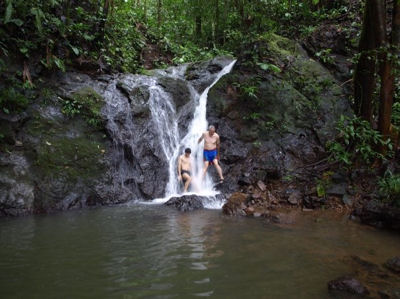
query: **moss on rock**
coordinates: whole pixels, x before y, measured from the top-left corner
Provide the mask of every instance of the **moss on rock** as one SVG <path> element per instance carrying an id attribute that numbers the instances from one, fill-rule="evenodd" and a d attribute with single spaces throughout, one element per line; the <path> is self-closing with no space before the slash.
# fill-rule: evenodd
<path id="1" fill-rule="evenodd" d="M 101 126 L 102 124 L 101 108 L 102 108 L 104 104 L 104 100 L 93 88 L 89 87 L 85 87 L 71 94 L 68 98 L 64 99 L 63 104 L 62 112 L 66 115 L 70 117 L 74 117 L 76 115 L 82 115 L 86 122 L 92 126 L 97 128 Z"/>
<path id="2" fill-rule="evenodd" d="M 105 171 L 105 166 L 103 160 L 103 156 L 105 152 L 104 145 L 97 141 L 88 139 L 87 137 L 79 137 L 77 138 L 50 138 L 47 140 L 43 140 L 36 150 L 37 150 L 37 157 L 35 164 L 43 175 L 48 176 L 59 176 L 62 172 L 71 182 L 75 182 L 79 179 L 85 180 L 98 177 L 100 173 Z"/>

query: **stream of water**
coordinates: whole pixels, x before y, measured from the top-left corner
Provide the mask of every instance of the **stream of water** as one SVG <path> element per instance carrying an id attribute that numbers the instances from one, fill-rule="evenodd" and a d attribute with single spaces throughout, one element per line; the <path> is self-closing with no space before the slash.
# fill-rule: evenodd
<path id="1" fill-rule="evenodd" d="M 359 225 L 340 217 L 317 218 L 308 214 L 300 217 L 295 225 L 285 227 L 269 224 L 260 219 L 227 217 L 215 210 L 203 210 L 190 213 L 181 213 L 161 205 L 131 205 L 76 211 L 51 215 L 26 217 L 11 219 L 0 219 L 0 286 L 2 298 L 184 298 L 210 296 L 217 298 L 330 298 L 327 288 L 327 281 L 354 270 L 345 261 L 351 255 L 357 255 L 369 261 L 380 264 L 399 253 L 400 239 L 398 235 Z"/>
<path id="2" fill-rule="evenodd" d="M 191 86 L 192 101 L 196 102 L 193 118 L 188 128 L 188 133 L 179 140 L 179 134 L 176 115 L 171 100 L 168 96 L 159 94 L 161 91 L 159 87 L 153 87 L 149 90 L 157 90 L 157 93 L 151 92 L 151 103 L 152 118 L 161 132 L 159 138 L 165 154 L 169 163 L 169 180 L 166 187 L 166 193 L 164 198 L 156 199 L 152 202 L 158 204 L 163 203 L 173 196 L 179 195 L 181 187 L 177 178 L 177 159 L 183 153 L 183 149 L 189 147 L 192 152 L 191 156 L 192 160 L 192 180 L 191 184 L 192 194 L 204 196 L 208 198 L 204 203 L 206 208 L 217 209 L 221 208 L 223 204 L 223 200 L 215 197 L 218 193 L 214 187 L 213 179 L 208 174 L 202 181 L 203 155 L 203 148 L 202 144 L 198 144 L 198 140 L 202 134 L 207 130 L 208 124 L 206 117 L 207 100 L 208 92 L 222 77 L 230 72 L 236 61 L 236 59 L 223 68 L 217 75 L 213 82 L 200 94 Z M 169 76 L 173 78 L 182 78 L 185 69 L 174 69 L 175 71 L 169 74 L 163 73 L 164 76 Z"/>

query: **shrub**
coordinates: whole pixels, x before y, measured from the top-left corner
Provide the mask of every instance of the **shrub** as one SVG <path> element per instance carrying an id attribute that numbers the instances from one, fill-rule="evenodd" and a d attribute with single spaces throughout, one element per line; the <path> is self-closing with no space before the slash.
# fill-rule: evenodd
<path id="1" fill-rule="evenodd" d="M 400 174 L 394 174 L 390 171 L 386 171 L 383 177 L 378 181 L 379 191 L 381 195 L 384 200 L 385 201 L 393 203 L 398 206 L 400 206 Z"/>
<path id="2" fill-rule="evenodd" d="M 337 125 L 337 129 L 339 132 L 337 139 L 334 141 L 326 144 L 328 150 L 332 155 L 331 159 L 342 163 L 348 166 L 350 166 L 357 161 L 369 164 L 378 159 L 383 160 L 392 155 L 392 145 L 390 139 L 385 142 L 380 133 L 372 128 L 369 122 L 357 117 L 350 118 L 342 115 Z M 376 150 L 381 145 L 387 145 L 389 150 L 387 156 L 384 156 Z"/>

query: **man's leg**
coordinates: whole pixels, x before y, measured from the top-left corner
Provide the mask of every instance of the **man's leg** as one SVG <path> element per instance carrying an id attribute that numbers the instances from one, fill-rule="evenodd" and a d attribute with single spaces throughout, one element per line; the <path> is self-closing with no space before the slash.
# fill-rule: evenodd
<path id="1" fill-rule="evenodd" d="M 209 161 L 204 161 L 203 173 L 202 178 L 204 180 L 209 164 Z"/>
<path id="2" fill-rule="evenodd" d="M 220 178 L 220 180 L 224 180 L 224 178 L 222 174 L 222 171 L 221 167 L 220 167 L 217 159 L 214 159 L 213 162 L 214 165 Z"/>
<path id="3" fill-rule="evenodd" d="M 191 181 L 191 177 L 186 173 L 185 172 L 182 176 L 182 177 L 184 181 L 184 192 L 187 192 L 189 186 Z"/>

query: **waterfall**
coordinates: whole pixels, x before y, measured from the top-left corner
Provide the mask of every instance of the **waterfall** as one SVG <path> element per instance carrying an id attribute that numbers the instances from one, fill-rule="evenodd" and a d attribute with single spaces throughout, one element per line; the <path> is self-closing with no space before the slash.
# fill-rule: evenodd
<path id="1" fill-rule="evenodd" d="M 178 142 L 176 139 L 179 135 L 176 120 L 170 130 L 160 130 L 162 136 L 161 144 L 170 144 L 169 149 L 165 152 L 169 165 L 169 180 L 166 187 L 166 193 L 164 198 L 154 200 L 155 203 L 162 203 L 167 201 L 170 197 L 178 195 L 181 189 L 177 177 L 177 159 L 183 153 L 183 149 L 187 147 L 191 148 L 192 152 L 191 156 L 192 160 L 192 176 L 191 189 L 194 194 L 208 197 L 209 201 L 205 203 L 205 207 L 212 208 L 220 208 L 223 203 L 214 196 L 218 194 L 213 185 L 213 179 L 207 174 L 205 180 L 202 180 L 203 158 L 203 141 L 198 145 L 198 140 L 202 134 L 207 130 L 208 124 L 206 117 L 207 98 L 209 90 L 219 81 L 221 77 L 230 72 L 237 60 L 234 60 L 220 71 L 212 83 L 199 95 L 192 87 L 193 93 L 193 99 L 197 105 L 196 105 L 193 118 L 189 126 L 187 134 Z M 154 109 L 153 117 L 159 122 L 161 127 L 170 122 L 171 118 L 165 118 L 165 114 L 173 108 L 166 104 L 166 111 L 160 114 L 160 108 Z M 179 76 L 179 74 L 173 73 L 174 76 Z M 170 150 L 173 145 L 175 150 Z"/>
<path id="2" fill-rule="evenodd" d="M 106 77 L 103 92 L 106 102 L 103 112 L 107 119 L 107 133 L 111 136 L 113 143 L 109 156 L 113 166 L 110 170 L 110 179 L 114 187 L 109 196 L 122 196 L 135 199 L 155 199 L 151 203 L 163 203 L 173 196 L 180 195 L 183 189 L 177 178 L 177 160 L 187 146 L 192 149 L 192 182 L 190 192 L 209 198 L 209 202 L 204 202 L 205 207 L 212 208 L 220 208 L 223 204 L 216 199 L 217 192 L 213 186 L 213 180 L 208 174 L 203 182 L 201 178 L 203 165 L 203 143 L 199 144 L 197 142 L 202 133 L 206 131 L 208 124 L 206 118 L 207 96 L 210 89 L 223 76 L 231 71 L 235 61 L 226 61 L 221 71 L 216 71 L 213 64 L 203 67 L 203 73 L 196 74 L 200 79 L 185 80 L 191 74 L 187 64 L 156 71 L 153 76 L 124 74 L 117 75 L 110 80 Z M 200 86 L 204 91 L 200 93 L 194 88 Z M 209 82 L 213 81 L 204 89 L 204 82 Z"/>

